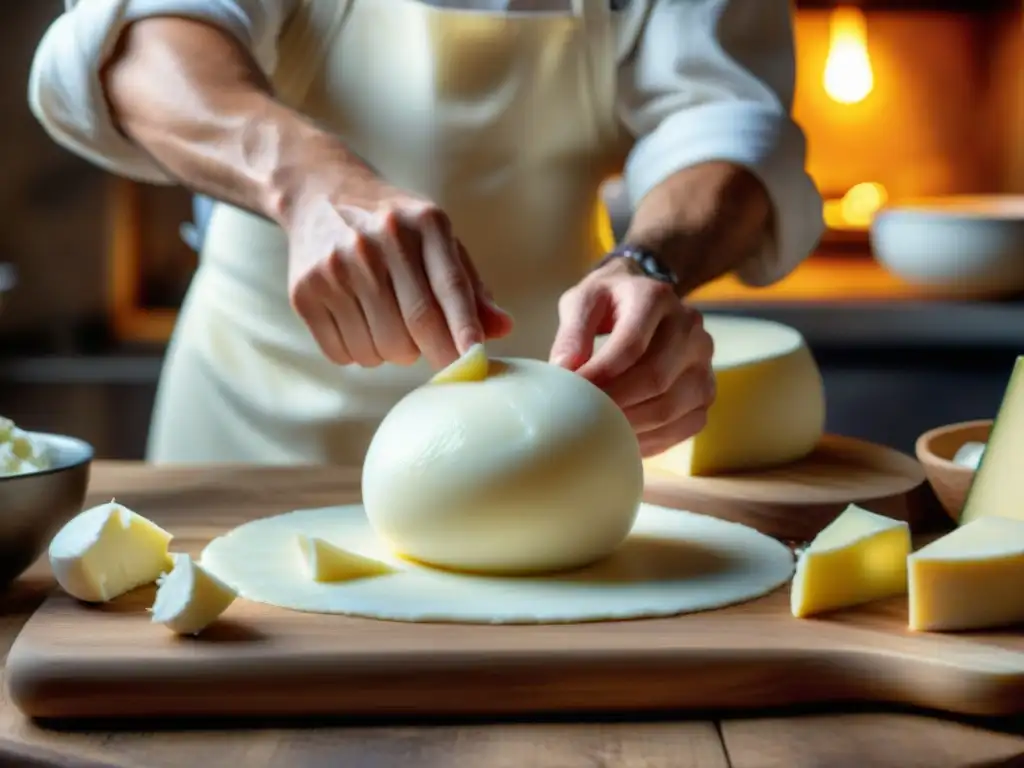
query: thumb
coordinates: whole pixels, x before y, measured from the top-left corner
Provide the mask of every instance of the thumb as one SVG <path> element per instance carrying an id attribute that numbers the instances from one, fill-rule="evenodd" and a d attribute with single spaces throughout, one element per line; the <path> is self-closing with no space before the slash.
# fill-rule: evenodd
<path id="1" fill-rule="evenodd" d="M 593 353 L 595 339 L 610 309 L 611 304 L 609 295 L 600 284 L 592 283 L 578 286 L 565 293 L 559 303 L 559 326 L 550 356 L 550 362 L 575 371 L 587 362 Z"/>

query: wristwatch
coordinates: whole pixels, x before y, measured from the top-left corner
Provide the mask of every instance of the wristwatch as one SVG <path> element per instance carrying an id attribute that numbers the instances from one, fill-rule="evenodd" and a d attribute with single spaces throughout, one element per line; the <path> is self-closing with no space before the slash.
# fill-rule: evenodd
<path id="1" fill-rule="evenodd" d="M 652 279 L 669 284 L 678 293 L 680 285 L 678 278 L 672 269 L 666 265 L 654 251 L 644 248 L 627 245 L 622 245 L 617 247 L 601 259 L 595 267 L 597 269 L 617 258 L 627 259 L 635 263 L 641 270 L 644 275 Z"/>

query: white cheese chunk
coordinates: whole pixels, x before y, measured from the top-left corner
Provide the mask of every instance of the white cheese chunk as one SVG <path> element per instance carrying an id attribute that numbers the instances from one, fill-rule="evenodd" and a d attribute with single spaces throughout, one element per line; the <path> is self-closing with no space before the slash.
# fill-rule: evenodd
<path id="1" fill-rule="evenodd" d="M 86 602 L 106 602 L 142 585 L 152 583 L 172 565 L 167 549 L 173 536 L 157 525 L 123 506 L 113 501 L 84 511 L 68 522 L 51 541 L 48 552 L 50 564 L 56 581 L 69 595 Z"/>
<path id="2" fill-rule="evenodd" d="M 186 554 L 175 553 L 173 557 L 174 565 L 172 571 L 161 577 L 152 610 L 152 622 L 162 624 L 178 635 L 197 635 L 218 619 L 235 600 L 237 593 L 233 588 L 210 573 Z"/>

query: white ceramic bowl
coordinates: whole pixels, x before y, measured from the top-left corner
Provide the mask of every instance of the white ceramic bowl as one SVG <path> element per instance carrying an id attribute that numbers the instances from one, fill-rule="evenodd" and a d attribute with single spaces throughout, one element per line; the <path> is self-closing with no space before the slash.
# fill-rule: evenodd
<path id="1" fill-rule="evenodd" d="M 961 294 L 986 295 L 1012 294 L 1024 290 L 1024 196 L 952 196 L 906 201 L 883 209 L 876 214 L 870 229 L 870 242 L 876 259 L 891 273 L 909 283 L 925 288 Z"/>

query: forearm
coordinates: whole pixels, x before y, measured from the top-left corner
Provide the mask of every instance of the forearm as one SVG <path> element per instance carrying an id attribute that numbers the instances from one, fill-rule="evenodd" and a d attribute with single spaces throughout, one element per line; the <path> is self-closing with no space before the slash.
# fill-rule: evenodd
<path id="1" fill-rule="evenodd" d="M 772 228 L 772 205 L 766 189 L 757 177 L 744 168 L 732 163 L 713 161 L 698 164 L 678 171 L 653 188 L 638 204 L 625 240 L 630 245 L 647 248 L 659 254 L 678 276 L 683 296 L 735 269 L 755 255 L 762 247 Z"/>
<path id="2" fill-rule="evenodd" d="M 148 18 L 128 26 L 102 73 L 106 95 L 117 127 L 183 184 L 196 191 L 235 204 L 283 224 L 306 182 L 309 169 L 345 166 L 362 169 L 362 165 L 337 140 L 274 99 L 269 83 L 244 48 L 228 35 L 205 23 L 178 18 Z"/>

